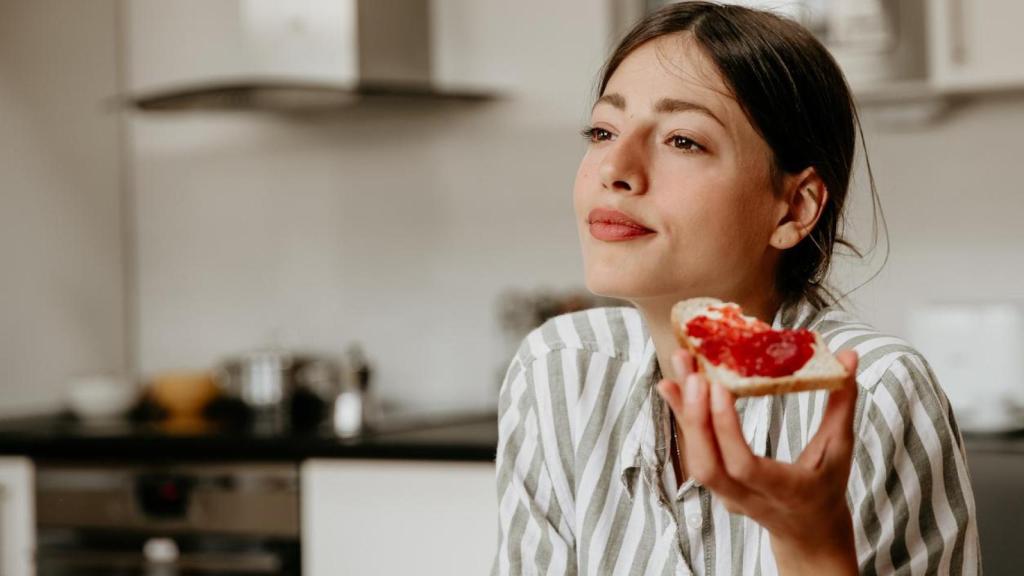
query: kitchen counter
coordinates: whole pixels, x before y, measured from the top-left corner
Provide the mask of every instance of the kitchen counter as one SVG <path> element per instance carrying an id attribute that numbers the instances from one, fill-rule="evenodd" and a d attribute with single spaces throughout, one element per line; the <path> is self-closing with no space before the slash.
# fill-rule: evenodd
<path id="1" fill-rule="evenodd" d="M 1001 433 L 962 432 L 969 455 L 975 452 L 994 452 L 1024 455 L 1024 429 Z"/>
<path id="2" fill-rule="evenodd" d="M 251 428 L 206 426 L 177 429 L 160 424 L 125 421 L 91 423 L 64 416 L 37 417 L 0 421 L 0 455 L 26 456 L 35 460 L 86 461 L 94 462 L 229 461 L 300 461 L 310 458 L 355 458 L 468 461 L 494 461 L 497 443 L 497 416 L 492 413 L 409 418 L 389 422 L 375 432 L 352 438 L 340 438 L 327 427 L 305 432 L 287 431 L 262 431 Z"/>
<path id="3" fill-rule="evenodd" d="M 349 439 L 339 438 L 326 428 L 307 432 L 270 432 L 241 427 L 174 430 L 155 423 L 132 422 L 86 423 L 63 415 L 0 421 L 0 455 L 25 456 L 37 462 L 104 464 L 179 464 L 185 462 L 300 462 L 311 458 L 485 462 L 493 462 L 497 444 L 497 417 L 492 413 L 392 419 L 375 433 Z M 965 433 L 986 571 L 999 574 L 1019 564 L 1019 543 L 1012 528 L 1024 512 L 1024 494 L 1019 487 L 1024 480 L 1024 431 L 1007 434 Z"/>
<path id="4" fill-rule="evenodd" d="M 497 442 L 497 418 L 495 413 L 457 414 L 397 418 L 389 420 L 376 431 L 359 437 L 341 438 L 325 427 L 310 431 L 271 431 L 242 427 L 219 427 L 210 425 L 196 429 L 177 429 L 153 422 L 114 421 L 92 423 L 62 415 L 0 420 L 0 455 L 18 455 L 36 459 L 131 461 L 192 460 L 300 461 L 309 458 L 366 458 L 477 461 L 494 461 Z M 1024 431 L 1011 434 L 987 434 L 965 433 L 964 437 L 970 454 L 997 453 L 1024 455 Z"/>

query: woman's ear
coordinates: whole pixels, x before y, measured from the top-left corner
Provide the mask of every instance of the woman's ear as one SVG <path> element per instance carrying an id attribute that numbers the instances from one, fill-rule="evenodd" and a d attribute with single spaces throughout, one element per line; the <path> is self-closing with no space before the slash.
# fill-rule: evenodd
<path id="1" fill-rule="evenodd" d="M 823 181 L 813 167 L 809 167 L 799 173 L 785 176 L 783 184 L 785 192 L 781 199 L 784 204 L 779 208 L 782 214 L 770 239 L 771 245 L 777 249 L 783 250 L 795 246 L 812 231 L 818 220 L 828 199 L 828 190 Z"/>

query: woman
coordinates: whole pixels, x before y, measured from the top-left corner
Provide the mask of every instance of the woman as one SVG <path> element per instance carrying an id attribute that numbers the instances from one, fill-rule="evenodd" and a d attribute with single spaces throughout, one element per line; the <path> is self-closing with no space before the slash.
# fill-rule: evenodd
<path id="1" fill-rule="evenodd" d="M 922 357 L 904 342 L 875 332 L 834 305 L 822 284 L 841 222 L 856 140 L 856 113 L 842 74 L 825 49 L 799 25 L 765 12 L 701 2 L 671 4 L 640 22 L 620 44 L 605 68 L 587 137 L 590 143 L 576 177 L 574 203 L 589 290 L 630 301 L 634 307 L 596 309 L 552 319 L 526 337 L 508 370 L 500 397 L 498 476 L 500 535 L 494 574 L 976 574 L 980 564 L 974 508 L 961 440 L 947 402 Z M 693 361 L 675 342 L 669 322 L 671 306 L 680 299 L 708 295 L 734 302 L 775 327 L 818 330 L 852 375 L 843 390 L 737 400 L 693 371 Z"/>

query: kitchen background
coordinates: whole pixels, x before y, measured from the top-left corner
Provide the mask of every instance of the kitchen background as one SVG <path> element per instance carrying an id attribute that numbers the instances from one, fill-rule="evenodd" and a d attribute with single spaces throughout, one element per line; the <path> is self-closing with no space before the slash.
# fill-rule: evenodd
<path id="1" fill-rule="evenodd" d="M 52 413 L 64 407 L 70 381 L 100 373 L 127 377 L 140 384 L 163 371 L 209 369 L 230 355 L 271 346 L 336 354 L 358 341 L 373 365 L 375 390 L 393 409 L 415 412 L 493 412 L 500 377 L 513 352 L 500 324 L 500 311 L 512 292 L 567 294 L 584 289 L 570 194 L 598 68 L 637 4 L 592 0 L 432 1 L 434 80 L 440 85 L 480 90 L 496 97 L 476 102 L 370 101 L 328 112 L 274 113 L 251 111 L 138 112 L 121 105 L 120 97 L 155 64 L 142 48 L 147 38 L 125 34 L 131 1 L 0 0 L 0 312 L 0 416 Z M 1024 70 L 1018 58 L 1024 43 L 1017 34 L 999 34 L 1003 22 L 1019 22 L 1024 13 L 1015 2 L 907 1 L 924 33 L 904 24 L 900 49 L 913 52 L 906 77 L 864 84 L 861 110 L 865 139 L 888 226 L 891 254 L 881 274 L 852 294 L 849 304 L 878 328 L 911 338 L 910 312 L 932 302 L 1010 302 L 1024 298 L 1024 199 L 1019 172 L 1024 128 Z M 948 26 L 996 56 L 976 81 L 937 65 L 934 26 Z M 862 156 L 853 184 L 850 235 L 865 248 L 871 244 L 872 214 Z M 870 278 L 885 254 L 884 240 L 866 263 L 842 257 L 835 262 L 835 282 L 848 289 Z M 1024 382 L 1006 382 L 1010 395 L 1020 398 Z M 863 12 L 882 4 L 859 0 Z"/>
<path id="2" fill-rule="evenodd" d="M 499 297 L 506 289 L 580 289 L 582 272 L 571 208 L 571 186 L 583 143 L 577 132 L 585 122 L 597 70 L 610 44 L 613 11 L 592 0 L 523 3 L 438 1 L 440 33 L 433 54 L 441 82 L 490 86 L 501 99 L 468 105 L 367 105 L 332 113 L 292 117 L 243 112 L 121 113 L 112 101 L 133 69 L 118 33 L 117 1 L 3 1 L 0 22 L 0 164 L 4 179 L 0 229 L 4 275 L 0 328 L 3 413 L 40 412 L 59 406 L 70 378 L 96 373 L 149 375 L 162 370 L 206 368 L 230 353 L 272 345 L 336 352 L 357 339 L 375 363 L 380 395 L 408 408 L 479 409 L 495 406 L 498 373 L 510 354 L 498 326 Z M 880 275 L 851 296 L 851 304 L 879 328 L 905 335 L 908 309 L 927 301 L 999 299 L 1021 295 L 1024 199 L 1018 173 L 1024 104 L 1014 93 L 980 97 L 938 121 L 894 128 L 869 105 L 862 108 L 866 141 L 890 231 L 891 257 Z M 869 246 L 870 211 L 864 208 L 868 182 L 862 170 L 855 178 L 852 232 Z M 863 266 L 840 258 L 835 269 L 847 287 L 868 279 L 878 260 Z"/>

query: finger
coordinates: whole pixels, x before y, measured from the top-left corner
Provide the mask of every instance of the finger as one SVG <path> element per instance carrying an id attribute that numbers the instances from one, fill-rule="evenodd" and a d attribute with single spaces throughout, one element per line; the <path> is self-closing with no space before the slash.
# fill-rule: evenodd
<path id="1" fill-rule="evenodd" d="M 746 485 L 751 479 L 755 465 L 754 456 L 746 442 L 735 406 L 735 399 L 732 393 L 722 385 L 715 383 L 710 384 L 712 424 L 725 469 L 731 477 Z"/>
<path id="2" fill-rule="evenodd" d="M 685 382 L 689 374 L 695 372 L 695 358 L 688 350 L 681 348 L 673 353 L 671 360 L 676 382 Z"/>
<path id="3" fill-rule="evenodd" d="M 791 465 L 770 459 L 759 457 L 753 453 L 743 435 L 742 428 L 735 406 L 735 398 L 729 390 L 718 384 L 711 384 L 711 407 L 713 426 L 725 469 L 732 479 L 746 488 L 762 495 L 776 493 L 804 479 L 802 471 Z"/>
<path id="4" fill-rule="evenodd" d="M 663 379 L 658 385 L 658 392 L 669 405 L 680 418 L 682 414 L 682 389 L 677 382 L 685 382 L 686 378 L 693 370 L 691 369 L 694 363 L 694 359 L 691 353 L 685 349 L 678 349 L 672 354 L 671 359 L 672 366 L 675 373 L 673 378 Z"/>
<path id="5" fill-rule="evenodd" d="M 817 432 L 798 459 L 798 463 L 808 468 L 817 468 L 827 458 L 844 462 L 848 460 L 853 447 L 853 420 L 855 415 L 858 386 L 856 382 L 856 371 L 858 363 L 857 352 L 845 349 L 837 354 L 837 358 L 847 371 L 848 376 L 842 388 L 830 392 L 820 425 Z"/>
<path id="6" fill-rule="evenodd" d="M 657 391 L 669 406 L 677 418 L 681 419 L 683 412 L 683 393 L 678 383 L 669 379 L 663 379 L 657 385 Z"/>
<path id="7" fill-rule="evenodd" d="M 859 355 L 855 350 L 849 349 L 838 351 L 836 357 L 846 370 L 847 374 L 855 377 L 859 361 Z"/>
<path id="8" fill-rule="evenodd" d="M 856 352 L 852 350 L 846 350 L 839 353 L 838 358 L 847 370 L 848 376 L 843 388 L 830 394 L 823 417 L 823 425 L 827 427 L 829 435 L 832 439 L 826 449 L 826 458 L 848 463 L 852 453 L 854 442 L 854 421 L 859 388 L 856 379 L 856 373 L 859 360 Z"/>
<path id="9" fill-rule="evenodd" d="M 686 464 L 693 477 L 723 498 L 730 499 L 742 505 L 748 495 L 729 475 L 724 467 L 713 427 L 710 411 L 708 384 L 705 378 L 698 374 L 690 374 L 685 382 L 682 427 L 682 439 L 686 457 Z"/>

